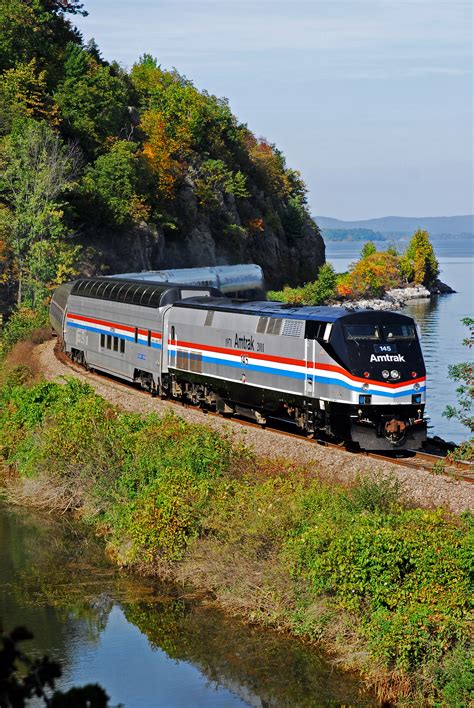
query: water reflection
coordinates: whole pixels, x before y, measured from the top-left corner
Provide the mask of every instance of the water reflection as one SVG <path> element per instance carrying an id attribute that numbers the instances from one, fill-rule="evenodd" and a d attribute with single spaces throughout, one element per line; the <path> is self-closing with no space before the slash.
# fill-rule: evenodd
<path id="1" fill-rule="evenodd" d="M 238 705 L 277 706 L 373 705 L 374 701 L 360 694 L 356 681 L 333 670 L 323 658 L 300 643 L 232 620 L 214 607 L 178 596 L 176 589 L 121 574 L 105 562 L 101 544 L 78 527 L 43 516 L 0 507 L 0 616 L 6 629 L 21 623 L 31 628 L 35 636 L 32 653 L 49 655 L 61 661 L 65 670 L 63 686 L 97 680 L 105 687 L 114 703 L 121 702 L 128 706 L 234 706 Z"/>

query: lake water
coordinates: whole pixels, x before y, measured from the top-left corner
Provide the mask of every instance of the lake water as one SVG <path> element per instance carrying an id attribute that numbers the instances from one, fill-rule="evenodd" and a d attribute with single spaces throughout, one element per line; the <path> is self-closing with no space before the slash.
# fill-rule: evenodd
<path id="1" fill-rule="evenodd" d="M 474 237 L 471 239 L 432 241 L 440 266 L 440 279 L 458 292 L 452 294 L 413 301 L 402 311 L 416 319 L 421 328 L 422 338 L 422 345 L 427 371 L 427 405 L 426 412 L 430 419 L 429 433 L 458 443 L 468 438 L 468 431 L 456 420 L 449 420 L 441 414 L 448 404 L 456 405 L 457 400 L 455 391 L 457 384 L 448 377 L 448 365 L 469 360 L 472 356 L 472 351 L 462 345 L 462 340 L 467 336 L 467 330 L 461 323 L 461 319 L 467 316 L 474 317 Z M 337 272 L 344 272 L 350 264 L 359 258 L 363 243 L 338 242 L 326 242 L 326 259 L 333 264 Z M 380 251 L 387 246 L 386 242 L 376 244 Z M 395 244 L 402 249 L 406 244 Z"/>
<path id="2" fill-rule="evenodd" d="M 183 588 L 178 589 L 122 573 L 106 562 L 102 545 L 97 539 L 87 535 L 82 527 L 44 515 L 0 505 L 0 622 L 7 631 L 20 624 L 28 626 L 35 638 L 22 648 L 30 657 L 47 655 L 61 663 L 64 672 L 59 686 L 63 688 L 97 682 L 107 690 L 113 706 L 120 702 L 127 708 L 173 708 L 262 706 L 373 706 L 375 700 L 360 692 L 356 679 L 336 670 L 322 654 L 298 641 L 236 621 L 212 605 L 186 597 Z"/>

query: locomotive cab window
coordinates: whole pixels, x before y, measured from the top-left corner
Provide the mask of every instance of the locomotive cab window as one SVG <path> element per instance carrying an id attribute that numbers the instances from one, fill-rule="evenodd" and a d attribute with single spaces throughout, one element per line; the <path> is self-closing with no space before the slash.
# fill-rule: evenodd
<path id="1" fill-rule="evenodd" d="M 383 334 L 386 341 L 403 340 L 412 340 L 416 339 L 416 334 L 414 325 L 396 324 L 392 325 L 382 325 Z"/>
<path id="2" fill-rule="evenodd" d="M 346 340 L 380 340 L 380 334 L 378 325 L 368 324 L 353 324 L 349 325 L 345 325 L 344 328 Z"/>
<path id="3" fill-rule="evenodd" d="M 325 331 L 326 323 L 319 322 L 312 320 L 307 320 L 305 328 L 305 339 L 322 339 Z"/>

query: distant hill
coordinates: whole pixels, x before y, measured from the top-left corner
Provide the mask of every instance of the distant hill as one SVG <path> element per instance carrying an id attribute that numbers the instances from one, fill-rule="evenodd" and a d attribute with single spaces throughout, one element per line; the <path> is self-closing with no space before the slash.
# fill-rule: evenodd
<path id="1" fill-rule="evenodd" d="M 356 229 L 333 229 L 323 228 L 320 229 L 325 241 L 383 241 L 387 240 L 388 236 L 389 235 L 367 229 L 358 228 Z"/>
<path id="2" fill-rule="evenodd" d="M 459 215 L 461 216 L 438 217 L 402 217 L 392 216 L 356 221 L 345 221 L 330 217 L 320 216 L 315 216 L 315 221 L 321 229 L 341 230 L 362 229 L 369 229 L 380 233 L 409 235 L 418 229 L 426 229 L 432 236 L 445 235 L 474 234 L 474 215 Z"/>

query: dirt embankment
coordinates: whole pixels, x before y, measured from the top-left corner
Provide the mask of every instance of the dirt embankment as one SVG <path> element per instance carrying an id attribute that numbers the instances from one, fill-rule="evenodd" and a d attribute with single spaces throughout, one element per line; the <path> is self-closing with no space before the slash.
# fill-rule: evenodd
<path id="1" fill-rule="evenodd" d="M 275 431 L 250 428 L 241 425 L 235 421 L 209 416 L 197 409 L 182 407 L 172 402 L 152 398 L 140 391 L 122 385 L 116 381 L 70 367 L 58 360 L 54 353 L 55 339 L 36 346 L 32 351 L 33 363 L 46 379 L 57 380 L 66 376 L 72 376 L 88 382 L 105 399 L 126 410 L 143 413 L 156 412 L 160 413 L 173 412 L 190 422 L 207 424 L 217 430 L 231 432 L 235 439 L 254 449 L 257 454 L 264 457 L 289 461 L 317 470 L 321 478 L 334 483 L 351 484 L 358 476 L 367 475 L 397 478 L 402 484 L 405 494 L 415 505 L 428 508 L 441 505 L 455 513 L 460 513 L 467 509 L 474 510 L 474 486 L 467 482 L 453 480 L 448 477 L 355 455 L 344 451 L 312 444 L 303 438 L 299 440 L 291 437 L 286 437 Z"/>

